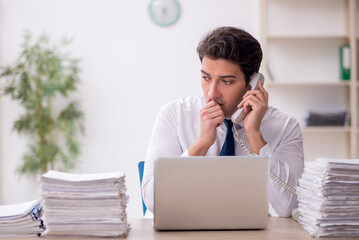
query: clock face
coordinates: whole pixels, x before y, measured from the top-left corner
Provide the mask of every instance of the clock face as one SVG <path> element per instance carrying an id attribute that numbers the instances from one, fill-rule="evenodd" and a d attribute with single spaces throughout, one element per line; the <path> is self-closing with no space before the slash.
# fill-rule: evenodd
<path id="1" fill-rule="evenodd" d="M 157 24 L 161 26 L 169 26 L 175 23 L 178 19 L 180 15 L 180 6 L 178 1 L 176 0 L 151 0 L 149 7 L 149 13 L 152 20 Z"/>

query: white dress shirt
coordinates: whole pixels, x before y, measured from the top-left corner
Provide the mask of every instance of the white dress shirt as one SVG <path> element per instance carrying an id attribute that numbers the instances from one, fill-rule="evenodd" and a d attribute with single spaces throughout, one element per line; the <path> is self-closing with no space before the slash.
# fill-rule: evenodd
<path id="1" fill-rule="evenodd" d="M 205 105 L 205 98 L 202 96 L 196 96 L 172 101 L 163 106 L 157 115 L 149 145 L 145 161 L 144 175 L 142 183 L 142 193 L 144 201 L 148 209 L 153 212 L 154 196 L 154 160 L 159 157 L 164 156 L 188 156 L 188 148 L 196 141 L 200 134 L 200 111 Z M 303 142 L 302 134 L 299 124 L 296 120 L 274 108 L 269 107 L 261 123 L 260 130 L 264 139 L 267 143 L 260 151 L 260 156 L 268 156 L 270 159 L 270 170 L 290 186 L 295 188 L 303 170 L 304 165 Z M 269 201 L 275 211 L 279 216 L 286 217 L 290 217 L 293 209 L 297 207 L 297 198 L 282 187 L 269 176 Z M 217 138 L 215 142 L 209 149 L 206 156 L 219 156 L 223 144 L 226 136 L 226 127 L 223 123 L 217 130 Z M 235 155 L 243 156 L 248 155 L 237 142 L 235 142 Z M 245 130 L 238 125 L 237 126 L 239 137 L 245 141 L 248 147 L 248 142 L 245 134 Z"/>

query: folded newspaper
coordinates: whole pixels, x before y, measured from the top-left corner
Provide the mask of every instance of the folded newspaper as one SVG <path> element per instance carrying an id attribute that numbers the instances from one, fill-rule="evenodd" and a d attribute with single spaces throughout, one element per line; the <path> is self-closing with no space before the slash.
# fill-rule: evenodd
<path id="1" fill-rule="evenodd" d="M 117 172 L 101 174 L 73 174 L 54 171 L 50 171 L 40 177 L 41 193 L 43 204 L 44 214 L 43 218 L 46 229 L 43 236 L 89 236 L 112 237 L 126 237 L 128 232 L 129 227 L 127 220 L 126 208 L 128 200 L 128 195 L 126 197 L 125 174 L 121 172 Z"/>
<path id="2" fill-rule="evenodd" d="M 304 171 L 297 187 L 299 220 L 305 230 L 307 230 L 312 236 L 319 237 L 351 237 L 355 238 L 359 237 L 359 159 L 332 159 L 320 158 L 315 161 L 310 162 L 306 162 Z"/>
<path id="3" fill-rule="evenodd" d="M 43 231 L 43 226 L 41 218 L 41 200 L 35 200 L 33 201 L 25 202 L 20 204 L 4 205 L 0 206 L 0 238 L 19 237 L 27 237 L 40 236 Z"/>

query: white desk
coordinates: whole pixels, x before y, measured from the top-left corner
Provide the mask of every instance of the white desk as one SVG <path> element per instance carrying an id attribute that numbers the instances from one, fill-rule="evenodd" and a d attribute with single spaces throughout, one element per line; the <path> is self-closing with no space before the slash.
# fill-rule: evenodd
<path id="1" fill-rule="evenodd" d="M 296 240 L 309 239 L 314 240 L 315 238 L 311 237 L 300 225 L 300 224 L 289 218 L 282 218 L 270 217 L 267 228 L 263 230 L 255 230 L 217 231 L 157 231 L 152 228 L 152 219 L 128 219 L 128 221 L 132 227 L 126 239 L 131 240 L 184 240 L 188 239 L 195 240 L 212 240 L 231 239 L 236 240 L 240 239 L 249 240 L 256 239 L 264 240 L 268 239 L 275 240 Z M 58 240 L 62 239 L 71 240 L 89 239 L 94 240 L 119 239 L 117 238 L 87 238 L 58 237 L 54 238 L 47 238 Z M 12 238 L 12 240 L 40 240 L 46 238 Z M 330 240 L 335 240 L 334 238 L 330 238 Z"/>
<path id="2" fill-rule="evenodd" d="M 253 239 L 291 240 L 302 239 L 313 239 L 298 223 L 291 219 L 285 218 L 277 218 L 271 217 L 265 230 L 242 230 L 226 231 L 222 230 L 216 231 L 157 231 L 152 228 L 152 219 L 129 219 L 129 222 L 132 223 L 132 228 L 128 236 L 128 239 L 135 240 L 139 239 L 158 240 L 172 240 L 179 239 L 204 240 L 237 239 L 235 240 L 242 239 L 248 240 Z"/>

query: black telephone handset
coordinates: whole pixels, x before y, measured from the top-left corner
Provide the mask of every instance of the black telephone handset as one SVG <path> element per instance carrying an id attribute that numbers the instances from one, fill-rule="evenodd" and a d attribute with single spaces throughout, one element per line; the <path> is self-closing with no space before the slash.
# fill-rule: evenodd
<path id="1" fill-rule="evenodd" d="M 246 113 L 243 108 L 238 109 L 232 116 L 231 119 L 233 123 L 238 124 L 243 121 L 248 112 Z M 255 73 L 251 80 L 250 81 L 249 85 L 251 86 L 251 90 L 257 90 L 258 88 L 258 82 L 261 81 L 263 85 L 264 83 L 264 76 L 260 73 Z"/>

